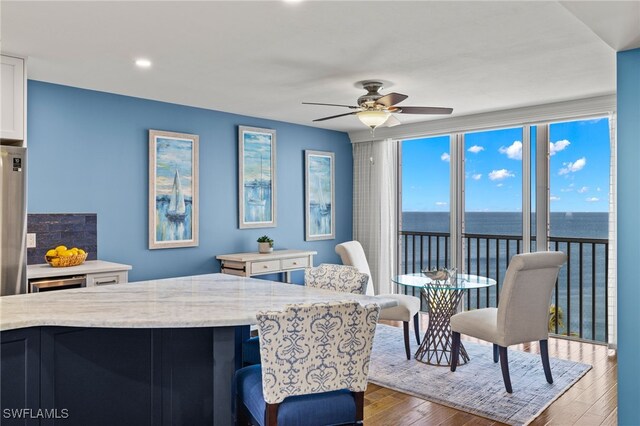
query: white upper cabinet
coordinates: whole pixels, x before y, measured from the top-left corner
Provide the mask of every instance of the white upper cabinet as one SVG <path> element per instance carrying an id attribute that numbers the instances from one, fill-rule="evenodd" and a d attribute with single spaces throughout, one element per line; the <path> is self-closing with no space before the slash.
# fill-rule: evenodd
<path id="1" fill-rule="evenodd" d="M 25 90 L 24 59 L 16 57 L 1 55 L 1 61 L 0 78 L 1 82 L 0 89 L 1 106 L 0 107 L 0 138 L 12 140 L 24 140 L 25 130 Z"/>

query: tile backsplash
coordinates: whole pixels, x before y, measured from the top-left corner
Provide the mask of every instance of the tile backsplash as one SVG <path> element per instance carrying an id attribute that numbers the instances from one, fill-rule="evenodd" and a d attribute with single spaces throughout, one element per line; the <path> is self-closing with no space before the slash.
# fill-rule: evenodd
<path id="1" fill-rule="evenodd" d="M 87 260 L 97 260 L 97 215 L 93 213 L 66 213 L 64 214 L 28 214 L 27 221 L 27 233 L 36 233 L 36 248 L 27 248 L 27 264 L 41 264 L 46 262 L 44 258 L 46 251 L 60 245 L 81 248 L 88 252 Z"/>

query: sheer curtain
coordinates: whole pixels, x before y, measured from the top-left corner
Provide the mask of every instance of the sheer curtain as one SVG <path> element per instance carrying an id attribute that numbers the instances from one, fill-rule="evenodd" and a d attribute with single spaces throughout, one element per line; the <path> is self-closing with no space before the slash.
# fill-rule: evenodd
<path id="1" fill-rule="evenodd" d="M 370 267 L 376 294 L 392 293 L 394 288 L 390 278 L 396 273 L 397 259 L 397 202 L 399 198 L 398 193 L 398 153 L 399 141 L 387 139 L 379 141 L 353 143 L 354 171 L 353 212 L 353 237 L 362 244 Z"/>

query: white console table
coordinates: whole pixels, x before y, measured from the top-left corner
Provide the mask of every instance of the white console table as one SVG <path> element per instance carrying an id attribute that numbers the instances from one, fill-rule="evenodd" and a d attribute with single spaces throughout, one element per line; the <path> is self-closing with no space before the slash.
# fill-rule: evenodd
<path id="1" fill-rule="evenodd" d="M 318 253 L 315 251 L 291 250 L 274 250 L 273 252 L 264 254 L 253 252 L 247 253 L 226 254 L 215 256 L 221 263 L 221 273 L 247 277 L 275 273 L 285 273 L 285 282 L 291 282 L 291 271 L 298 270 L 313 266 L 313 256 Z"/>

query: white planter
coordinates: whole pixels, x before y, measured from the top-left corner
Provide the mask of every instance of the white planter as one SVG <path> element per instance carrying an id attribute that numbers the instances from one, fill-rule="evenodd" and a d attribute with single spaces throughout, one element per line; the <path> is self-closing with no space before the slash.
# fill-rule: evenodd
<path id="1" fill-rule="evenodd" d="M 267 242 L 260 242 L 259 244 L 258 242 L 259 248 L 259 253 L 269 253 L 273 251 L 273 247 Z"/>

